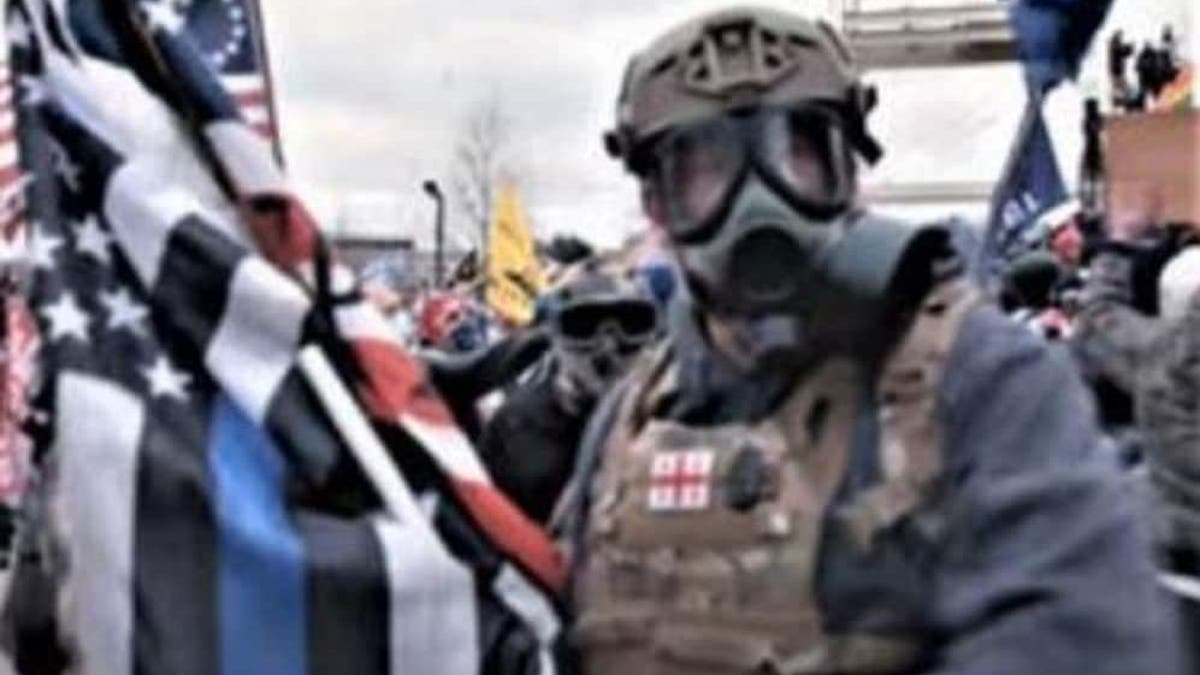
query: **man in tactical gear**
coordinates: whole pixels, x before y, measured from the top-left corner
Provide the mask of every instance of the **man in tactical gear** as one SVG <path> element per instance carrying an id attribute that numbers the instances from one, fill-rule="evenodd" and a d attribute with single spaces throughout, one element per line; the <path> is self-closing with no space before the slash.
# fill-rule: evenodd
<path id="1" fill-rule="evenodd" d="M 600 270 L 593 259 L 566 272 L 561 286 L 547 297 L 546 322 L 550 338 L 550 351 L 524 382 L 514 388 L 485 428 L 479 451 L 497 485 L 534 521 L 547 522 L 562 490 L 570 477 L 585 424 L 599 401 L 628 370 L 635 357 L 659 336 L 660 321 L 657 307 L 647 289 L 641 287 L 632 276 Z"/>
<path id="2" fill-rule="evenodd" d="M 584 673 L 992 674 L 1088 672 L 1092 675 L 1177 672 L 1165 605 L 1156 594 L 1148 547 L 1112 464 L 1096 452 L 1097 434 L 1087 396 L 1067 359 L 981 303 L 958 271 L 943 229 L 914 227 L 868 214 L 856 205 L 858 159 L 873 163 L 882 153 L 864 124 L 874 96 L 861 84 L 849 51 L 831 27 L 767 9 L 737 9 L 701 17 L 670 32 L 635 57 L 628 68 L 608 148 L 640 179 L 646 213 L 667 232 L 689 295 L 672 306 L 667 345 L 639 364 L 598 410 L 583 441 L 574 484 L 557 519 L 572 552 L 576 642 Z"/>

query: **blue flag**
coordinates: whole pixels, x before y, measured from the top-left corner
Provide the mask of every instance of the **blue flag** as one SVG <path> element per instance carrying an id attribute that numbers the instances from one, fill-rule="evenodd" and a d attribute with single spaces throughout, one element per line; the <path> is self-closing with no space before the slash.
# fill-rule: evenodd
<path id="1" fill-rule="evenodd" d="M 985 238 L 978 270 L 990 280 L 998 278 L 1008 260 L 1016 254 L 1041 215 L 1067 198 L 1067 193 L 1043 115 L 1041 97 L 1032 97 L 1027 106 L 1007 168 L 992 197 L 989 225 Z"/>
<path id="2" fill-rule="evenodd" d="M 1011 6 L 1011 21 L 1017 36 L 1019 54 L 1025 65 L 1031 88 L 1037 92 L 1046 92 L 1067 78 L 1075 76 L 1089 45 L 1111 8 L 1112 0 L 1014 0 Z"/>

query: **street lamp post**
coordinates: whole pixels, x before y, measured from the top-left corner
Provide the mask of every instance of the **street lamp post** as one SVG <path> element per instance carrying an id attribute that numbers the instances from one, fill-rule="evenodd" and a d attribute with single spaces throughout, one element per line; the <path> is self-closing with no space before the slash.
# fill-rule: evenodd
<path id="1" fill-rule="evenodd" d="M 439 288 L 443 285 L 444 265 L 444 237 L 445 219 L 444 196 L 437 181 L 430 179 L 423 182 L 422 186 L 423 190 L 436 203 L 434 255 L 434 285 Z"/>

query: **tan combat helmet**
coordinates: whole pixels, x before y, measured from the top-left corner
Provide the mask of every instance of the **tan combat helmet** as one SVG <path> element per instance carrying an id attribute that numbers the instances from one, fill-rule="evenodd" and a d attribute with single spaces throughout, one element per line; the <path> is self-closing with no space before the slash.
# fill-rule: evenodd
<path id="1" fill-rule="evenodd" d="M 668 130 L 741 110 L 759 107 L 797 107 L 818 104 L 832 109 L 843 121 L 848 138 L 865 159 L 873 163 L 883 155 L 878 143 L 866 133 L 865 118 L 875 104 L 875 91 L 863 85 L 849 49 L 837 32 L 824 21 L 814 21 L 783 11 L 754 7 L 742 7 L 706 14 L 668 32 L 632 58 L 626 70 L 618 102 L 617 127 L 605 135 L 607 150 L 636 173 L 641 173 L 639 153 L 645 142 Z"/>

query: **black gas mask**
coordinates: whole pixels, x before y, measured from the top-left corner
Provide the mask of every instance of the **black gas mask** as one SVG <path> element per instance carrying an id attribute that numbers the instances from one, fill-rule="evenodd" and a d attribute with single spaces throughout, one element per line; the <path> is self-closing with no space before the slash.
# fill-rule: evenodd
<path id="1" fill-rule="evenodd" d="M 854 219 L 851 209 L 856 189 L 854 152 L 834 111 L 817 107 L 806 110 L 761 108 L 745 115 L 732 115 L 672 130 L 649 146 L 647 186 L 673 242 L 689 288 L 709 319 L 723 323 L 723 335 L 758 366 L 772 367 L 830 342 L 839 342 L 847 328 L 847 280 L 837 279 L 839 250 Z"/>

